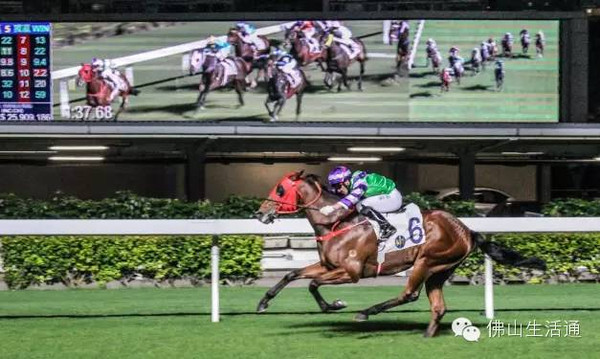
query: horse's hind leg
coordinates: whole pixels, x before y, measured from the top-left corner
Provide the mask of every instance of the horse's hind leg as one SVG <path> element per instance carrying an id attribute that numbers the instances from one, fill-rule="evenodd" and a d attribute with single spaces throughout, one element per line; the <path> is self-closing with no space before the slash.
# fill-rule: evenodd
<path id="1" fill-rule="evenodd" d="M 424 335 L 426 337 L 432 337 L 438 334 L 440 322 L 446 312 L 446 308 L 443 295 L 443 286 L 445 282 L 454 271 L 455 267 L 454 267 L 445 271 L 437 273 L 428 278 L 425 285 L 430 304 L 431 312 L 431 319 L 427 329 Z"/>
<path id="2" fill-rule="evenodd" d="M 423 259 L 417 264 L 415 265 L 413 271 L 403 292 L 400 296 L 375 305 L 359 312 L 355 317 L 355 321 L 366 321 L 370 315 L 374 315 L 391 308 L 407 303 L 415 301 L 418 299 L 422 285 L 428 273 L 428 269 Z"/>
<path id="3" fill-rule="evenodd" d="M 239 106 L 244 106 L 243 92 L 245 87 L 244 85 L 243 87 L 243 81 L 241 81 L 235 80 L 235 90 L 238 96 Z"/>
<path id="4" fill-rule="evenodd" d="M 360 62 L 360 70 L 358 82 L 358 90 L 361 91 L 363 90 L 362 85 L 362 76 L 364 75 L 365 69 L 365 65 L 364 60 Z"/>
<path id="5" fill-rule="evenodd" d="M 257 312 L 260 313 L 266 311 L 269 301 L 275 297 L 281 290 L 291 282 L 300 279 L 308 279 L 315 278 L 319 276 L 324 273 L 328 272 L 328 269 L 319 263 L 315 263 L 304 268 L 295 270 L 290 272 L 283 277 L 279 282 L 268 290 L 260 301 L 257 308 Z"/>
<path id="6" fill-rule="evenodd" d="M 296 119 L 298 119 L 301 113 L 302 102 L 303 92 L 300 92 L 296 94 Z"/>

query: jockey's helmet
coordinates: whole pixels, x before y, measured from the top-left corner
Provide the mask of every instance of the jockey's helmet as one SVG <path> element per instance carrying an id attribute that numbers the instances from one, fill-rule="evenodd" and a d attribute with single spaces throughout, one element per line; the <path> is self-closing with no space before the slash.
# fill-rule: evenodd
<path id="1" fill-rule="evenodd" d="M 246 23 L 244 22 L 240 22 L 236 23 L 235 27 L 239 29 L 242 29 L 246 27 Z"/>
<path id="2" fill-rule="evenodd" d="M 337 166 L 331 170 L 328 175 L 328 181 L 331 186 L 338 184 L 343 183 L 351 179 L 352 175 L 352 173 L 349 168 L 348 168 L 344 166 Z"/>
<path id="3" fill-rule="evenodd" d="M 341 25 L 339 21 L 335 20 L 334 21 L 330 21 L 329 26 L 333 28 L 339 28 Z"/>

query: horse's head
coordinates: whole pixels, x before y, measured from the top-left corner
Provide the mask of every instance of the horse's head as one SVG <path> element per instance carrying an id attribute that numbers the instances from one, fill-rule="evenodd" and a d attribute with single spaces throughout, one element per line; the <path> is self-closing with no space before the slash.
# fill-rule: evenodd
<path id="1" fill-rule="evenodd" d="M 227 34 L 227 42 L 232 43 L 230 44 L 235 45 L 240 38 L 240 31 L 236 28 L 230 28 Z"/>
<path id="2" fill-rule="evenodd" d="M 81 66 L 80 70 L 78 72 L 78 80 L 87 83 L 91 82 L 94 77 L 94 72 L 90 63 L 82 63 Z"/>
<path id="3" fill-rule="evenodd" d="M 270 192 L 268 198 L 262 203 L 260 207 L 255 213 L 256 218 L 263 223 L 267 224 L 272 223 L 279 214 L 286 214 L 295 213 L 302 209 L 302 205 L 309 201 L 309 204 L 314 203 L 317 199 L 321 197 L 321 187 L 315 178 L 311 174 L 303 178 L 303 171 L 289 173 L 284 176 Z"/>
<path id="4" fill-rule="evenodd" d="M 198 49 L 193 51 L 190 57 L 190 74 L 195 74 L 203 71 L 206 72 L 210 72 L 214 70 L 214 66 L 216 63 L 216 57 L 210 55 L 206 49 L 202 48 L 203 49 Z"/>

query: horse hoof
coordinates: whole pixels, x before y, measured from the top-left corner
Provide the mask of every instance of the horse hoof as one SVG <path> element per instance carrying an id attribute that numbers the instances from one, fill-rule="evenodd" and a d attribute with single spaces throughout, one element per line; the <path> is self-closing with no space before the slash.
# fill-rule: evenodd
<path id="1" fill-rule="evenodd" d="M 278 120 L 278 117 L 276 116 L 271 116 L 269 120 L 269 122 L 274 122 Z"/>
<path id="2" fill-rule="evenodd" d="M 343 309 L 347 307 L 347 303 L 341 300 L 337 299 L 331 304 L 330 309 L 331 310 L 338 310 Z"/>
<path id="3" fill-rule="evenodd" d="M 354 321 L 359 322 L 363 322 L 368 320 L 368 315 L 361 312 L 360 312 L 355 316 Z"/>
<path id="4" fill-rule="evenodd" d="M 256 311 L 258 315 L 259 314 L 264 313 L 268 307 L 268 303 L 261 300 L 261 301 L 258 306 Z"/>

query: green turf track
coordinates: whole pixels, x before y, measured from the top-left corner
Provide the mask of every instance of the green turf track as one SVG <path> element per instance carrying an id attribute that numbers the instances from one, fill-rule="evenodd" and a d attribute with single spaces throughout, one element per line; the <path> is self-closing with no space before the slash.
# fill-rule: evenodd
<path id="1" fill-rule="evenodd" d="M 395 296 L 402 288 L 390 287 L 326 287 L 321 290 L 328 300 L 339 298 L 348 301 L 349 308 L 337 314 L 321 314 L 306 288 L 285 289 L 272 303 L 267 314 L 257 315 L 252 312 L 266 288 L 222 288 L 222 322 L 217 324 L 210 323 L 209 306 L 209 289 L 145 289 L 0 292 L 0 358 L 324 358 L 574 358 L 597 358 L 600 339 L 600 321 L 598 300 L 600 288 L 597 284 L 570 284 L 566 285 L 543 285 L 499 286 L 495 288 L 497 319 L 505 323 L 514 320 L 525 325 L 534 319 L 543 325 L 548 321 L 580 320 L 581 338 L 559 337 L 511 337 L 489 338 L 486 326 L 488 322 L 481 314 L 483 302 L 483 287 L 452 286 L 444 288 L 449 311 L 444 319 L 440 337 L 425 340 L 422 335 L 429 319 L 428 301 L 424 293 L 419 301 L 373 317 L 368 322 L 356 323 L 352 321 L 355 311 Z M 458 317 L 467 317 L 482 331 L 482 338 L 475 344 L 453 335 L 449 324 Z M 542 326 L 541 335 L 548 331 Z"/>
<path id="2" fill-rule="evenodd" d="M 481 121 L 532 121 L 556 121 L 558 109 L 558 87 L 557 22 L 522 21 L 516 22 L 497 21 L 490 27 L 490 21 L 427 21 L 417 55 L 417 65 L 423 65 L 425 38 L 434 37 L 444 53 L 451 44 L 456 44 L 465 52 L 493 33 L 497 37 L 509 29 L 515 36 L 523 25 L 534 31 L 540 27 L 547 35 L 547 55 L 544 59 L 512 60 L 507 63 L 506 90 L 500 94 L 490 90 L 467 90 L 468 87 L 494 85 L 492 71 L 465 80 L 460 88 L 454 86 L 449 94 L 439 95 L 438 77 L 431 75 L 420 76 L 429 69 L 415 68 L 409 81 L 386 82 L 394 73 L 394 59 L 371 57 L 366 66 L 365 91 L 358 92 L 354 81 L 351 91 L 333 92 L 326 90 L 322 83 L 323 73 L 311 64 L 305 69 L 312 85 L 304 96 L 302 121 Z M 134 65 L 135 85 L 141 85 L 141 95 L 133 99 L 129 110 L 119 118 L 123 121 L 170 120 L 197 121 L 234 120 L 252 120 L 263 121 L 268 119 L 264 105 L 266 94 L 263 87 L 245 94 L 246 106 L 238 109 L 236 93 L 225 90 L 209 94 L 206 110 L 196 114 L 195 106 L 199 77 L 188 77 L 176 80 L 162 81 L 181 75 L 181 56 L 177 55 Z M 71 67 L 95 57 L 115 58 L 198 40 L 213 34 L 224 34 L 232 24 L 227 22 L 185 23 L 138 33 L 87 41 L 81 44 L 53 49 L 53 69 Z M 348 25 L 357 37 L 382 31 L 381 21 L 347 21 Z M 382 45 L 381 33 L 363 39 L 369 53 L 394 54 L 395 46 Z M 295 99 L 291 98 L 282 113 L 281 121 L 295 121 Z M 70 99 L 83 97 L 83 89 L 72 89 Z M 271 26 L 275 22 L 256 22 L 257 27 Z M 358 65 L 352 65 L 350 76 L 358 75 Z M 411 21 L 412 35 L 416 32 L 417 22 Z M 58 86 L 55 86 L 55 102 L 58 103 Z M 59 118 L 58 107 L 55 107 L 55 117 Z M 271 37 L 281 39 L 282 33 Z"/>
<path id="3" fill-rule="evenodd" d="M 411 71 L 410 91 L 412 99 L 410 103 L 410 121 L 456 121 L 479 122 L 556 122 L 558 118 L 558 58 L 558 21 L 454 21 L 426 20 L 415 63 L 417 67 Z M 515 38 L 513 49 L 514 54 L 521 54 L 521 47 L 518 33 L 524 28 L 528 28 L 533 42 L 537 30 L 542 30 L 546 37 L 545 57 L 539 59 L 535 55 L 535 44 L 532 42 L 529 49 L 529 58 L 505 59 L 505 82 L 503 92 L 496 92 L 492 62 L 488 66 L 487 70 L 474 77 L 468 69 L 460 87 L 453 82 L 450 92 L 441 94 L 439 77 L 425 67 L 425 43 L 428 38 L 435 39 L 444 59 L 444 66 L 448 66 L 446 59 L 451 46 L 458 46 L 463 57 L 468 61 L 472 49 L 491 36 L 495 39 L 499 47 L 501 36 L 507 32 L 511 32 Z"/>

